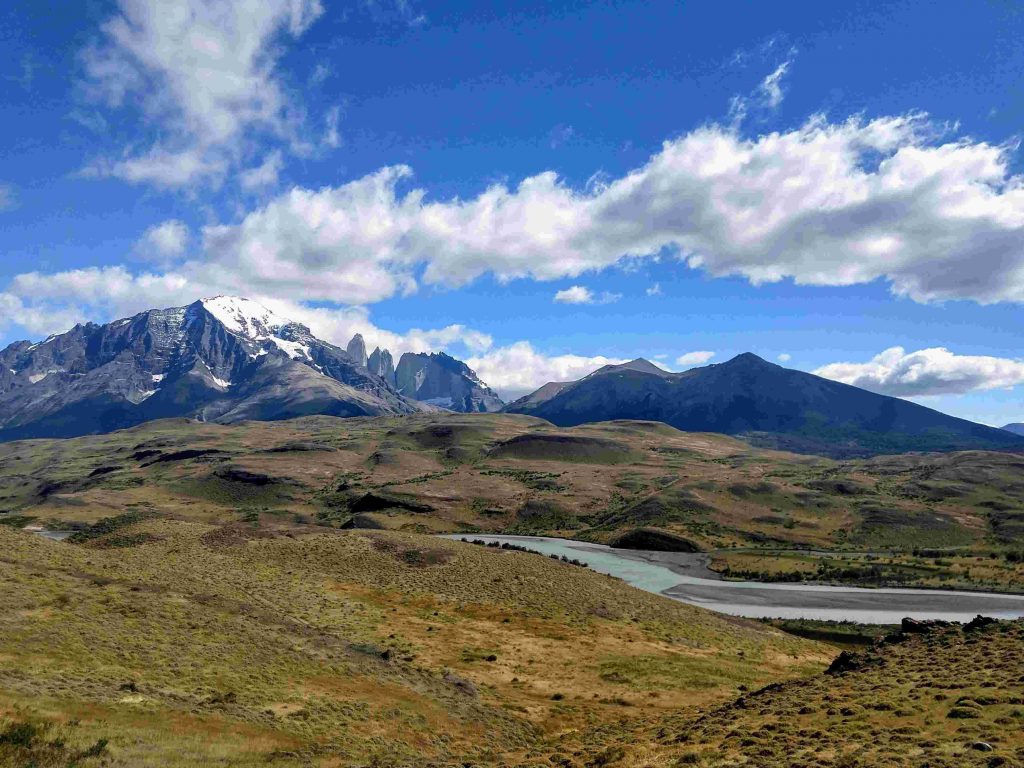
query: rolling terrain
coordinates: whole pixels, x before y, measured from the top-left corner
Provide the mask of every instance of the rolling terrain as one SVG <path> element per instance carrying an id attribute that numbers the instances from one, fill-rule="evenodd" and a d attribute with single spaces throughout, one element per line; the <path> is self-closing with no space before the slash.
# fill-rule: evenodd
<path id="1" fill-rule="evenodd" d="M 52 542 L 22 531 L 0 528 L 4 589 L 0 595 L 0 765 L 141 766 L 248 765 L 535 765 L 564 750 L 579 754 L 578 765 L 593 764 L 604 740 L 586 735 L 603 724 L 644 726 L 652 715 L 727 701 L 738 685 L 755 686 L 821 671 L 832 654 L 828 648 L 765 627 L 732 620 L 631 589 L 585 569 L 540 557 L 391 532 L 288 531 L 247 524 L 222 525 L 138 516 L 88 533 L 75 542 Z M 78 759 L 92 748 L 96 759 Z"/>
<path id="2" fill-rule="evenodd" d="M 651 422 L 612 422 L 560 430 L 532 417 L 490 414 L 428 415 L 366 419 L 305 418 L 289 421 L 218 425 L 167 419 L 112 434 L 68 440 L 16 442 L 0 445 L 0 523 L 73 529 L 128 512 L 203 522 L 400 530 L 421 533 L 477 531 L 565 536 L 604 543 L 638 530 L 655 529 L 713 554 L 717 569 L 764 578 L 1021 589 L 1024 585 L 1024 456 L 1001 452 L 914 454 L 841 461 L 760 449 L 724 435 L 683 432 Z"/>
<path id="3" fill-rule="evenodd" d="M 1021 458 L 1007 453 L 912 455 L 840 462 L 755 448 L 727 436 L 680 432 L 661 424 L 615 422 L 562 430 L 531 417 L 493 414 L 426 414 L 399 418 L 306 418 L 230 425 L 164 420 L 101 436 L 0 444 L 0 554 L 6 585 L 0 596 L 0 764 L 47 766 L 315 765 L 320 766 L 609 766 L 864 765 L 1014 765 L 1023 756 L 1020 621 L 968 631 L 952 627 L 869 648 L 843 674 L 824 674 L 841 648 L 637 591 L 614 579 L 536 554 L 475 546 L 423 534 L 454 530 L 550 533 L 600 540 L 651 529 L 727 557 L 775 557 L 779 547 L 816 547 L 835 559 L 883 546 L 949 584 L 963 563 L 987 563 L 992 587 L 1024 583 L 1020 567 L 992 554 L 1017 551 Z M 945 567 L 912 552 L 923 542 L 961 550 Z M 76 530 L 68 541 L 50 541 L 23 528 Z"/>

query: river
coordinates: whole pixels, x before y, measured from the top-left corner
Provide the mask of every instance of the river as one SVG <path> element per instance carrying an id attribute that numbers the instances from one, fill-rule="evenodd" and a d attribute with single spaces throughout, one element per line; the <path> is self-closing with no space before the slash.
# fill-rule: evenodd
<path id="1" fill-rule="evenodd" d="M 616 549 L 598 544 L 546 537 L 470 534 L 454 534 L 445 538 L 516 544 L 544 554 L 563 556 L 585 562 L 592 570 L 619 578 L 632 586 L 722 613 L 751 618 L 793 618 L 853 621 L 863 623 L 896 624 L 905 617 L 966 622 L 980 614 L 1003 619 L 1024 617 L 1024 596 L 946 590 L 850 587 L 801 584 L 723 581 L 707 568 L 708 556 L 704 554 L 650 552 Z"/>

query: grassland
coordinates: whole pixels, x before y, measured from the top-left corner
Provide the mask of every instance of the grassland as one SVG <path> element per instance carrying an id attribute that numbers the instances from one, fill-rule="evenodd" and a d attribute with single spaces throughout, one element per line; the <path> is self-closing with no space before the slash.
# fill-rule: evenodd
<path id="1" fill-rule="evenodd" d="M 790 577 L 799 568 L 814 578 L 853 578 L 819 573 L 821 563 L 920 569 L 938 583 L 1013 585 L 1020 577 L 1015 519 L 1021 457 L 987 454 L 902 457 L 843 463 L 754 449 L 728 437 L 682 433 L 656 424 L 616 423 L 560 431 L 527 416 L 427 416 L 398 420 L 313 418 L 227 427 L 172 420 L 92 438 L 0 444 L 0 766 L 55 766 L 589 766 L 1016 765 L 1024 754 L 1024 630 L 1018 621 L 969 631 L 953 628 L 870 647 L 872 630 L 767 624 L 731 619 L 629 588 L 617 580 L 535 554 L 482 547 L 423 535 L 443 531 L 510 531 L 570 535 L 602 541 L 638 526 L 656 526 L 714 551 L 719 566 Z M 841 648 L 860 648 L 863 658 L 842 674 L 823 674 Z M 28 525 L 78 531 L 67 542 L 53 542 L 23 529 Z"/>
<path id="2" fill-rule="evenodd" d="M 4 588 L 0 597 L 0 752 L 13 765 L 189 766 L 194 765 L 391 765 L 542 764 L 555 750 L 572 749 L 585 765 L 599 750 L 585 734 L 605 724 L 646 723 L 653 715 L 719 703 L 745 687 L 819 672 L 831 655 L 827 648 L 759 625 L 731 620 L 628 588 L 614 579 L 534 554 L 496 550 L 402 533 L 323 531 L 299 535 L 242 524 L 217 525 L 147 518 L 127 521 L 77 544 L 52 542 L 19 530 L 0 530 Z M 27 743 L 5 745 L 2 734 L 10 731 Z"/>
<path id="3" fill-rule="evenodd" d="M 214 524 L 237 522 L 300 528 L 311 525 L 431 532 L 504 532 L 569 536 L 602 542 L 640 526 L 674 533 L 715 554 L 714 567 L 732 577 L 874 584 L 1024 590 L 1024 456 L 996 453 L 914 454 L 844 462 L 758 449 L 722 435 L 684 433 L 654 422 L 612 422 L 562 430 L 526 416 L 472 414 L 378 419 L 307 418 L 286 422 L 224 426 L 169 420 L 109 435 L 63 441 L 31 441 L 0 445 L 0 524 L 77 528 L 127 511 Z"/>

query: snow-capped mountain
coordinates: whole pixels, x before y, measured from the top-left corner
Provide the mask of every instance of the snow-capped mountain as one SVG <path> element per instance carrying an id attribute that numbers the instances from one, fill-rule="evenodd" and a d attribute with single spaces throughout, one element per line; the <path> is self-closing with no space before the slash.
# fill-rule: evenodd
<path id="1" fill-rule="evenodd" d="M 348 416 L 411 413 L 424 407 L 398 393 L 393 384 L 370 372 L 362 362 L 353 360 L 347 351 L 314 337 L 306 326 L 284 319 L 257 303 L 243 298 L 218 296 L 183 307 L 148 311 L 103 325 L 87 323 L 38 343 L 16 342 L 0 352 L 0 439 L 70 436 L 118 429 L 155 418 L 182 416 L 225 422 L 253 419 L 277 419 L 309 414 Z"/>

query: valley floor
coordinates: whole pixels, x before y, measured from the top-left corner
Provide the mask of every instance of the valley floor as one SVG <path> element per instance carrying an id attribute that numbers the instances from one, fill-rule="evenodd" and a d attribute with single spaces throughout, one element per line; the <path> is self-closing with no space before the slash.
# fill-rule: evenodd
<path id="1" fill-rule="evenodd" d="M 856 562 L 857 552 L 884 551 L 952 576 L 968 563 L 963 582 L 1015 588 L 1022 580 L 1018 456 L 980 453 L 843 462 L 758 450 L 727 437 L 681 433 L 657 424 L 615 423 L 562 431 L 529 417 L 483 415 L 341 420 L 322 417 L 228 427 L 171 420 L 99 437 L 0 444 L 0 766 L 55 766 L 623 766 L 998 766 L 1024 763 L 1024 624 L 1006 621 L 976 629 L 944 628 L 871 647 L 840 674 L 824 674 L 845 642 L 824 632 L 803 639 L 774 626 L 728 617 L 636 590 L 613 578 L 539 555 L 442 540 L 431 534 L 458 531 L 558 535 L 603 542 L 638 529 L 656 529 L 716 555 L 716 569 L 775 571 L 808 567 L 802 557 Z M 76 532 L 65 541 L 53 541 L 23 529 L 34 526 Z M 779 554 L 796 546 L 821 553 Z"/>

